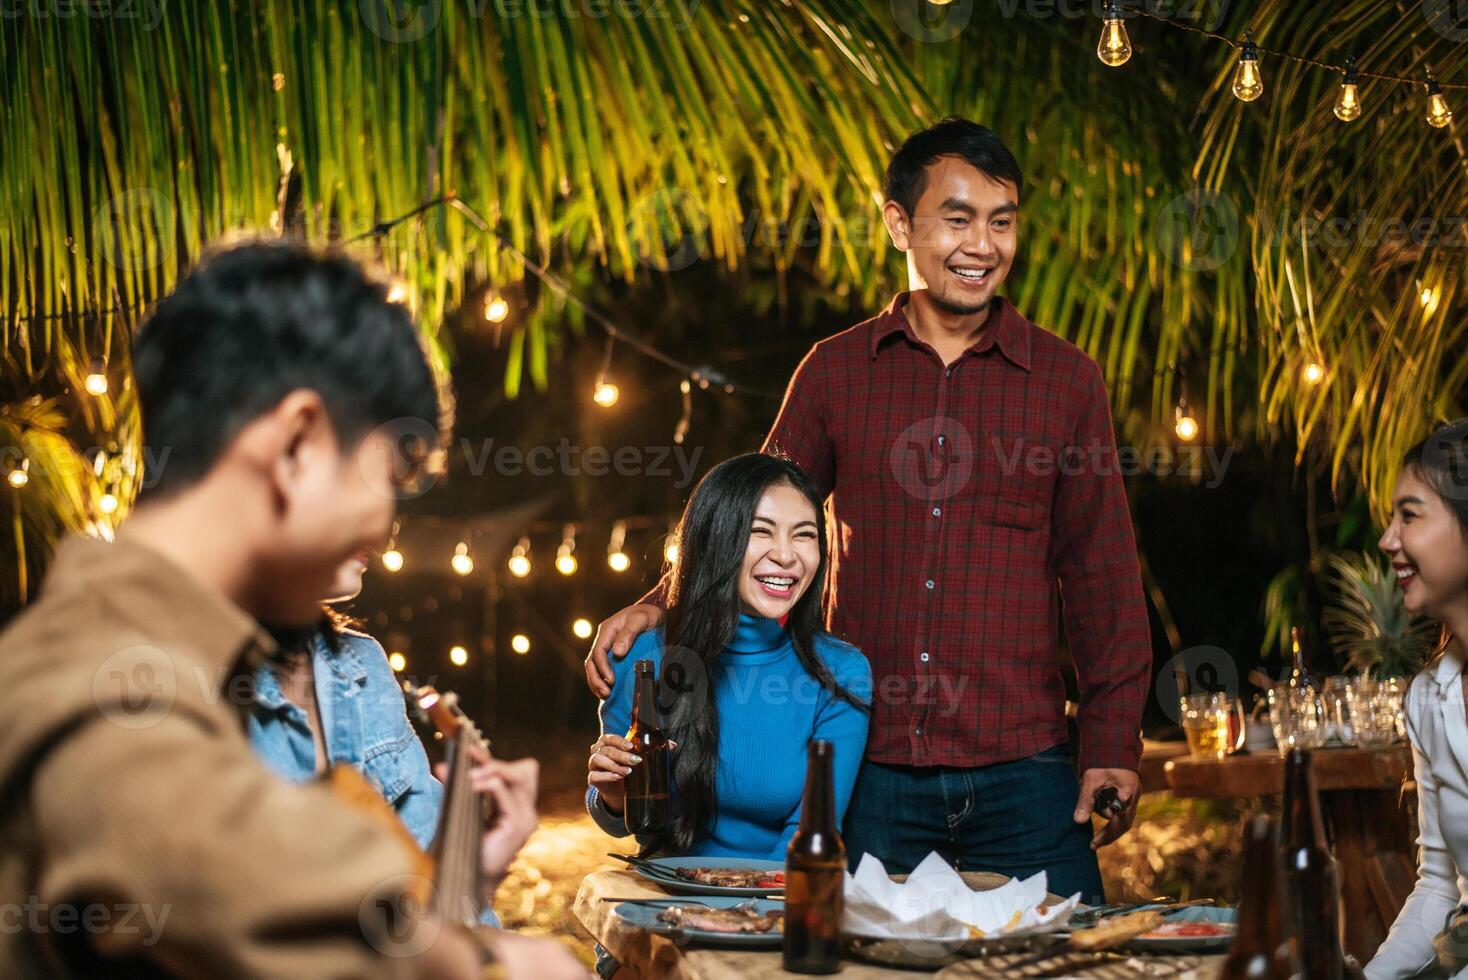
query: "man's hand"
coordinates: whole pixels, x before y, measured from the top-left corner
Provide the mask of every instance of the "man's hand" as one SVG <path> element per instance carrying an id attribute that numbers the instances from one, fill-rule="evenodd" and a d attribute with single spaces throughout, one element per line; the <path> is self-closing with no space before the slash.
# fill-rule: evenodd
<path id="1" fill-rule="evenodd" d="M 476 794 L 490 796 L 494 802 L 493 814 L 481 841 L 482 882 L 485 902 L 491 903 L 495 892 L 520 849 L 538 826 L 537 804 L 539 764 L 533 757 L 513 761 L 491 759 L 470 769 L 470 785 Z M 441 781 L 447 781 L 446 767 L 440 763 L 435 769 Z"/>
<path id="2" fill-rule="evenodd" d="M 585 670 L 588 686 L 600 698 L 604 699 L 609 696 L 614 675 L 608 659 L 608 652 L 619 659 L 625 657 L 632 644 L 640 634 L 659 625 L 664 619 L 664 610 L 652 604 L 636 604 L 623 609 L 600 623 L 590 652 L 585 660 Z"/>
<path id="3" fill-rule="evenodd" d="M 502 930 L 482 930 L 481 935 L 505 970 L 507 980 L 592 980 L 590 972 L 576 958 L 564 944 L 554 939 L 524 936 Z"/>
<path id="4" fill-rule="evenodd" d="M 1135 816 L 1140 789 L 1140 777 L 1136 772 L 1124 769 L 1088 769 L 1082 774 L 1078 801 L 1074 816 L 1075 823 L 1086 823 L 1091 819 L 1096 793 L 1109 786 L 1117 789 L 1122 809 L 1110 816 L 1107 823 L 1093 835 L 1091 847 L 1097 849 L 1115 841 L 1129 829 Z"/>

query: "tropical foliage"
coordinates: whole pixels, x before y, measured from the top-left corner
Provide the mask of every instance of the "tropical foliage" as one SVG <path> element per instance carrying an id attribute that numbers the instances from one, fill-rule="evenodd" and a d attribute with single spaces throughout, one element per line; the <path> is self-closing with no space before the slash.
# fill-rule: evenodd
<path id="1" fill-rule="evenodd" d="M 56 529 L 105 526 L 125 509 L 135 488 L 138 445 L 125 342 L 146 303 L 166 289 L 209 240 L 240 226 L 328 241 L 352 239 L 424 204 L 453 194 L 523 253 L 580 283 L 665 276 L 698 259 L 772 275 L 807 274 L 869 308 L 903 285 L 903 267 L 876 218 L 883 166 L 903 134 L 950 111 L 991 123 L 1015 149 L 1027 174 L 1022 263 L 1009 290 L 1029 316 L 1091 351 L 1110 380 L 1124 438 L 1139 445 L 1170 439 L 1175 405 L 1184 397 L 1208 440 L 1282 440 L 1307 464 L 1327 461 L 1338 481 L 1364 480 L 1378 497 L 1400 451 L 1435 416 L 1454 415 L 1465 370 L 1452 217 L 1462 206 L 1468 167 L 1456 136 L 1423 123 L 1422 91 L 1366 81 L 1363 118 L 1346 126 L 1331 115 L 1335 77 L 1265 57 L 1266 97 L 1247 106 L 1227 93 L 1234 53 L 1221 43 L 1144 20 L 1129 21 L 1137 54 L 1120 70 L 1098 64 L 1095 18 L 1062 15 L 1065 5 L 894 0 L 678 0 L 588 4 L 427 0 L 415 6 L 376 0 L 132 4 L 139 17 L 37 14 L 0 20 L 0 353 L 1 436 L 55 476 L 7 494 L 15 549 L 41 562 Z M 437 206 L 365 244 L 404 283 L 441 358 L 453 359 L 446 313 L 481 301 L 487 284 L 527 301 L 508 323 L 509 391 L 548 387 L 556 338 L 579 329 L 562 306 L 516 290 L 525 270 L 459 210 Z M 1228 9 L 1219 31 L 1234 37 L 1248 24 L 1264 44 L 1415 76 L 1429 63 L 1445 81 L 1468 76 L 1452 30 L 1372 0 L 1325 5 L 1266 0 L 1247 9 L 1180 3 L 1205 15 Z M 1418 244 L 1380 233 L 1385 221 L 1436 220 L 1438 236 Z M 88 446 L 113 450 L 101 467 L 64 465 Z M 99 362 L 112 382 L 105 397 L 82 394 Z M 1333 218 L 1349 223 L 1339 241 L 1311 231 Z M 25 596 L 25 575 L 1 599 Z M 102 512 L 109 491 L 122 507 Z"/>

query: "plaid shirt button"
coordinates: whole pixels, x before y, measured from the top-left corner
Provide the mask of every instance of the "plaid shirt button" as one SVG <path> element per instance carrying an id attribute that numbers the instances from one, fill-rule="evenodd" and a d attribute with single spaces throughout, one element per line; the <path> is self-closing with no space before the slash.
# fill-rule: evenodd
<path id="1" fill-rule="evenodd" d="M 928 651 L 922 651 L 920 655 L 920 660 L 925 663 L 929 661 L 929 655 Z"/>
<path id="2" fill-rule="evenodd" d="M 935 588 L 935 584 L 934 580 L 930 579 L 925 582 L 926 589 L 931 590 Z"/>

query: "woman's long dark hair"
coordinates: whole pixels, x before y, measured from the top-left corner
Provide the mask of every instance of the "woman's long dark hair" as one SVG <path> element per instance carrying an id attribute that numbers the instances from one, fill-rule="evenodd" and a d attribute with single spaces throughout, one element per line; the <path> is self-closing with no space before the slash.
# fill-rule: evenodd
<path id="1" fill-rule="evenodd" d="M 782 484 L 795 488 L 812 504 L 818 529 L 820 562 L 812 580 L 789 614 L 787 625 L 794 650 L 803 668 L 834 696 L 865 709 L 866 705 L 839 685 L 815 650 L 815 639 L 823 633 L 822 606 L 827 558 L 827 537 L 821 494 L 802 470 L 788 459 L 752 452 L 732 458 L 713 468 L 698 484 L 688 502 L 677 531 L 678 556 L 668 576 L 669 587 L 659 699 L 667 735 L 679 744 L 672 755 L 677 805 L 671 832 L 647 844 L 644 853 L 660 851 L 686 852 L 710 829 L 718 804 L 716 788 L 719 730 L 715 685 L 723 651 L 733 639 L 741 610 L 740 577 L 758 502 L 769 487 Z"/>
<path id="2" fill-rule="evenodd" d="M 1454 516 L 1464 539 L 1468 541 L 1468 418 L 1462 418 L 1438 427 L 1431 434 L 1408 450 L 1403 461 L 1403 472 L 1409 472 L 1433 488 Z M 1412 680 L 1434 667 L 1446 651 L 1453 637 L 1446 624 L 1440 624 L 1439 639 L 1431 655 Z"/>

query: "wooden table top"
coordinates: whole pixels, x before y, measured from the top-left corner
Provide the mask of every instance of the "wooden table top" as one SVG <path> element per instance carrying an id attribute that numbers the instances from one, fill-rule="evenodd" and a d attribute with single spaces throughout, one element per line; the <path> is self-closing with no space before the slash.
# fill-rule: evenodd
<path id="1" fill-rule="evenodd" d="M 668 898 L 669 894 L 633 872 L 624 870 L 609 870 L 590 873 L 583 881 L 572 910 L 580 922 L 633 976 L 669 980 L 745 980 L 749 978 L 795 976 L 782 970 L 780 950 L 715 950 L 677 945 L 667 938 L 631 928 L 611 913 L 616 903 L 601 901 L 605 897 L 638 898 Z M 846 980 L 892 980 L 909 977 L 935 978 L 934 972 L 884 967 L 849 958 L 844 960 L 839 976 Z M 1222 957 L 1207 957 L 1205 967 L 1193 972 L 1196 977 L 1212 977 Z M 992 876 L 996 884 L 1003 881 L 1001 876 Z"/>
<path id="2" fill-rule="evenodd" d="M 1284 778 L 1284 760 L 1275 752 L 1227 756 L 1223 760 L 1184 758 L 1170 760 L 1163 766 L 1168 785 L 1175 795 L 1185 797 L 1222 798 L 1282 794 Z M 1398 790 L 1412 774 L 1411 750 L 1407 745 L 1394 745 L 1379 749 L 1341 748 L 1316 750 L 1311 758 L 1317 791 L 1354 790 Z"/>

